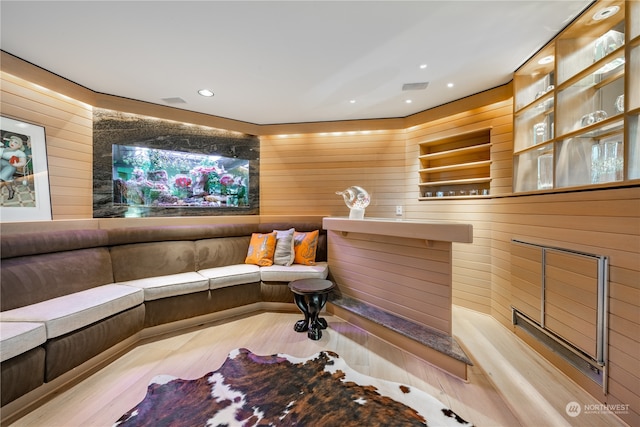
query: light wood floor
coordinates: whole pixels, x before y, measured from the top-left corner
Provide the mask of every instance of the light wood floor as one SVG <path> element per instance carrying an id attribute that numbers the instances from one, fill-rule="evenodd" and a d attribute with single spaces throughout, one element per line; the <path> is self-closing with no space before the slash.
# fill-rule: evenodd
<path id="1" fill-rule="evenodd" d="M 599 414 L 582 414 L 575 418 L 569 417 L 565 410 L 567 403 L 574 401 L 581 405 L 597 402 L 527 347 L 505 328 L 490 317 L 473 311 L 454 307 L 454 334 L 475 364 L 469 371 L 469 381 L 460 380 L 334 316 L 326 315 L 329 325 L 320 341 L 310 341 L 306 334 L 293 332 L 293 323 L 300 318 L 299 313 L 260 313 L 235 320 L 216 324 L 140 345 L 74 387 L 60 394 L 39 408 L 15 422 L 12 426 L 82 427 L 111 425 L 124 413 L 144 398 L 149 381 L 157 374 L 168 374 L 183 378 L 196 378 L 216 369 L 222 364 L 231 349 L 245 347 L 258 354 L 286 353 L 297 357 L 306 357 L 323 350 L 334 350 L 353 368 L 361 373 L 418 387 L 439 399 L 461 416 L 479 427 L 499 426 L 518 427 L 591 426 L 595 427 L 626 426 L 614 416 Z"/>

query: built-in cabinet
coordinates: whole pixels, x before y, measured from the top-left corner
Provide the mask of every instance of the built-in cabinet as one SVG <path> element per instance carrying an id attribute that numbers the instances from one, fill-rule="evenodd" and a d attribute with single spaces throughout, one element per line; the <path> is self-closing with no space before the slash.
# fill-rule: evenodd
<path id="1" fill-rule="evenodd" d="M 544 191 L 589 186 L 601 187 L 619 185 L 640 178 L 640 155 L 638 131 L 638 116 L 640 112 L 640 57 L 639 2 L 598 1 L 516 72 L 514 78 L 514 192 Z"/>
<path id="2" fill-rule="evenodd" d="M 491 173 L 491 130 L 486 128 L 481 130 L 458 134 L 452 136 L 423 142 L 419 144 L 420 150 L 419 160 L 420 164 L 419 174 L 420 200 L 427 200 L 435 198 L 463 198 L 487 196 L 490 191 Z"/>
<path id="3" fill-rule="evenodd" d="M 513 323 L 524 328 L 533 336 L 565 358 L 588 377 L 601 385 L 606 392 L 606 377 L 604 373 L 607 363 L 608 277 L 608 261 L 607 257 L 513 240 L 511 246 Z"/>

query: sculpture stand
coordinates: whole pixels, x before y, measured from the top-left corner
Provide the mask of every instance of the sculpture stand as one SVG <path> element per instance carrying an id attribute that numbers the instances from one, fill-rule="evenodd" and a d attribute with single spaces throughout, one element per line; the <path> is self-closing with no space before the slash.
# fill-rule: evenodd
<path id="1" fill-rule="evenodd" d="M 364 219 L 365 209 L 353 208 L 350 209 L 349 219 L 356 219 L 360 220 Z"/>

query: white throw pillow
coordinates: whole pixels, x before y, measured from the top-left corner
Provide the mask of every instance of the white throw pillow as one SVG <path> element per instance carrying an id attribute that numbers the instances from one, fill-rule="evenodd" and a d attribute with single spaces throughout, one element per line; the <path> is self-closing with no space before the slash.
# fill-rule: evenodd
<path id="1" fill-rule="evenodd" d="M 295 256 L 294 247 L 294 235 L 295 229 L 293 228 L 287 230 L 276 230 L 276 246 L 274 256 L 274 265 L 278 265 L 289 266 L 293 264 Z"/>

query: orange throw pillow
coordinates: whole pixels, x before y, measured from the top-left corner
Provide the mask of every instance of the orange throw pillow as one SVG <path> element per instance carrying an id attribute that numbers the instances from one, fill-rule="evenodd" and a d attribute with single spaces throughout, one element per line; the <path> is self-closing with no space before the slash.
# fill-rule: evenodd
<path id="1" fill-rule="evenodd" d="M 253 233 L 251 239 L 245 263 L 248 264 L 254 264 L 260 266 L 272 266 L 276 243 L 276 232 L 263 234 L 261 233 Z"/>
<path id="2" fill-rule="evenodd" d="M 319 230 L 316 230 L 311 232 L 301 232 L 295 231 L 294 236 L 294 253 L 295 251 L 294 263 L 305 265 L 315 265 L 316 254 L 318 242 Z"/>

